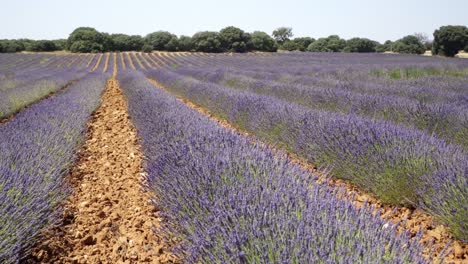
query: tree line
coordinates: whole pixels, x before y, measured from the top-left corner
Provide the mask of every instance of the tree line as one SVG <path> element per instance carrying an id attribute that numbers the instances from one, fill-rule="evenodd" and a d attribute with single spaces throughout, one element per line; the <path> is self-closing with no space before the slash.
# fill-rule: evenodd
<path id="1" fill-rule="evenodd" d="M 81 27 L 74 30 L 67 39 L 53 40 L 31 40 L 27 39 L 9 40 L 0 40 L 0 52 L 45 51 L 68 50 L 75 53 L 94 53 L 116 51 L 137 51 L 150 52 L 154 50 L 163 51 L 188 51 L 211 52 L 245 52 L 254 51 L 275 52 L 279 50 L 292 51 L 331 52 L 394 52 L 410 54 L 421 54 L 430 49 L 434 55 L 453 56 L 461 50 L 468 51 L 468 28 L 464 26 L 443 26 L 433 32 L 434 38 L 431 42 L 426 35 L 419 33 L 406 36 L 396 41 L 386 41 L 382 43 L 370 39 L 357 37 L 346 40 L 336 35 L 316 39 L 309 37 L 291 38 L 294 36 L 291 28 L 281 27 L 273 31 L 271 36 L 265 32 L 259 31 L 248 33 L 237 27 L 229 26 L 217 32 L 213 31 L 198 32 L 192 36 L 178 36 L 166 31 L 159 31 L 148 34 L 144 37 L 137 35 L 115 34 L 102 33 L 93 28 L 87 27 Z"/>

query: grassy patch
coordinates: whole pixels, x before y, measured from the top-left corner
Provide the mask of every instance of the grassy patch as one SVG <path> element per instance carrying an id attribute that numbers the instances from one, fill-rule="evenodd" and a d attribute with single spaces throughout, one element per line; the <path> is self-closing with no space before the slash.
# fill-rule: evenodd
<path id="1" fill-rule="evenodd" d="M 405 68 L 383 69 L 374 69 L 370 71 L 370 74 L 374 76 L 386 78 L 391 79 L 415 79 L 427 76 L 431 76 L 444 75 L 454 77 L 461 77 L 468 76 L 468 68 L 462 70 L 458 69 L 431 68 L 406 67 Z"/>

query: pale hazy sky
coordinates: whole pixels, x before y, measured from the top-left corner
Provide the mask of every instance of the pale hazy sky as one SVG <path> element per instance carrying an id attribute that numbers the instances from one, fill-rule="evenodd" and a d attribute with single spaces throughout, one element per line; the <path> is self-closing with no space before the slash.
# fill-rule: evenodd
<path id="1" fill-rule="evenodd" d="M 56 0 L 0 0 L 1 13 L 0 18 L 0 38 L 20 38 L 47 39 L 66 38 L 78 26 L 91 26 L 102 32 L 146 35 L 148 33 L 160 30 L 166 30 L 178 35 L 192 35 L 198 31 L 209 30 L 217 31 L 226 26 L 234 25 L 248 32 L 259 30 L 270 33 L 279 26 L 293 27 L 294 36 L 310 36 L 316 38 L 336 34 L 346 39 L 357 36 L 370 38 L 379 41 L 394 40 L 416 32 L 422 32 L 432 36 L 433 30 L 443 25 L 468 25 L 468 0 L 340 0 L 262 0 L 258 1 L 250 0 L 203 0 L 185 1 L 135 0 L 131 1 L 117 0 L 84 0 L 78 1 Z"/>

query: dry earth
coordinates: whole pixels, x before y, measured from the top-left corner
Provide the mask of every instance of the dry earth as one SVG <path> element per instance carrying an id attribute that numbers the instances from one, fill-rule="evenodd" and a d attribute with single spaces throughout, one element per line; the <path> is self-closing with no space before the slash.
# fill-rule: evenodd
<path id="1" fill-rule="evenodd" d="M 364 203 L 368 203 L 376 208 L 376 212 L 380 209 L 382 218 L 393 223 L 400 223 L 400 231 L 409 231 L 414 237 L 420 230 L 423 234 L 421 242 L 426 245 L 425 253 L 430 254 L 435 249 L 436 252 L 440 252 L 450 243 L 445 252 L 451 252 L 443 259 L 443 263 L 468 264 L 468 244 L 461 241 L 454 241 L 448 231 L 447 227 L 436 223 L 433 217 L 418 209 L 400 208 L 383 204 L 377 199 L 370 194 L 364 192 L 355 186 L 342 180 L 336 179 L 331 179 L 326 175 L 326 180 L 332 188 L 341 188 L 346 190 L 346 194 L 343 198 L 352 201 L 357 207 L 361 207 Z M 209 110 L 175 94 L 171 92 L 161 83 L 153 79 L 148 79 L 152 84 L 170 94 L 177 97 L 178 100 L 187 106 L 210 118 L 221 126 L 231 130 L 240 135 L 247 136 L 253 139 L 253 141 L 265 145 L 254 136 L 247 132 L 242 130 L 226 121 L 215 116 Z M 299 165 L 306 170 L 316 174 L 321 172 L 317 171 L 316 167 L 303 159 L 292 153 L 287 153 L 291 162 Z M 274 147 L 267 145 L 271 149 L 278 152 Z M 323 182 L 323 178 L 318 180 Z"/>
<path id="2" fill-rule="evenodd" d="M 34 250 L 28 263 L 177 263 L 177 258 L 170 252 L 171 242 L 154 232 L 160 228 L 161 218 L 158 211 L 150 202 L 150 194 L 142 188 L 145 181 L 142 165 L 142 154 L 138 145 L 136 132 L 129 119 L 127 104 L 116 80 L 110 80 L 102 98 L 102 105 L 93 116 L 88 128 L 88 136 L 77 164 L 72 170 L 70 183 L 74 188 L 74 192 L 65 204 L 63 221 L 59 226 L 45 232 L 45 238 Z"/>

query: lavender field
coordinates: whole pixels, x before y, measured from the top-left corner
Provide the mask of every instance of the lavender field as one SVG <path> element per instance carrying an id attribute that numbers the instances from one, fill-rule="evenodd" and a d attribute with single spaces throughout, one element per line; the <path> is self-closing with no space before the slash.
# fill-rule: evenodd
<path id="1" fill-rule="evenodd" d="M 263 53 L 228 54 L 182 53 L 141 53 L 130 52 L 80 55 L 64 54 L 0 54 L 0 263 L 23 263 L 43 238 L 42 231 L 63 222 L 63 205 L 73 191 L 69 183 L 70 171 L 76 166 L 81 148 L 86 149 L 87 124 L 100 116 L 95 114 L 108 79 L 118 81 L 128 106 L 128 113 L 136 131 L 144 158 L 141 173 L 146 181 L 139 187 L 151 194 L 151 202 L 165 221 L 152 228 L 162 237 L 170 237 L 176 242 L 171 248 L 181 263 L 431 263 L 451 255 L 462 261 L 467 249 L 468 227 L 468 60 L 393 54 Z M 419 242 L 426 236 L 425 230 L 415 234 L 399 230 L 397 225 L 382 218 L 371 203 L 358 207 L 343 191 L 319 180 L 325 172 L 330 179 L 340 179 L 390 208 L 402 207 L 420 210 L 448 230 L 446 236 L 452 243 L 437 247 Z M 313 172 L 291 161 L 291 154 L 318 169 Z M 460 258 L 455 251 L 453 241 L 464 250 Z M 244 135 L 218 123 L 213 118 L 225 122 Z M 211 117 L 195 110 L 192 105 L 210 112 Z M 107 166 L 120 166 L 117 161 Z"/>

